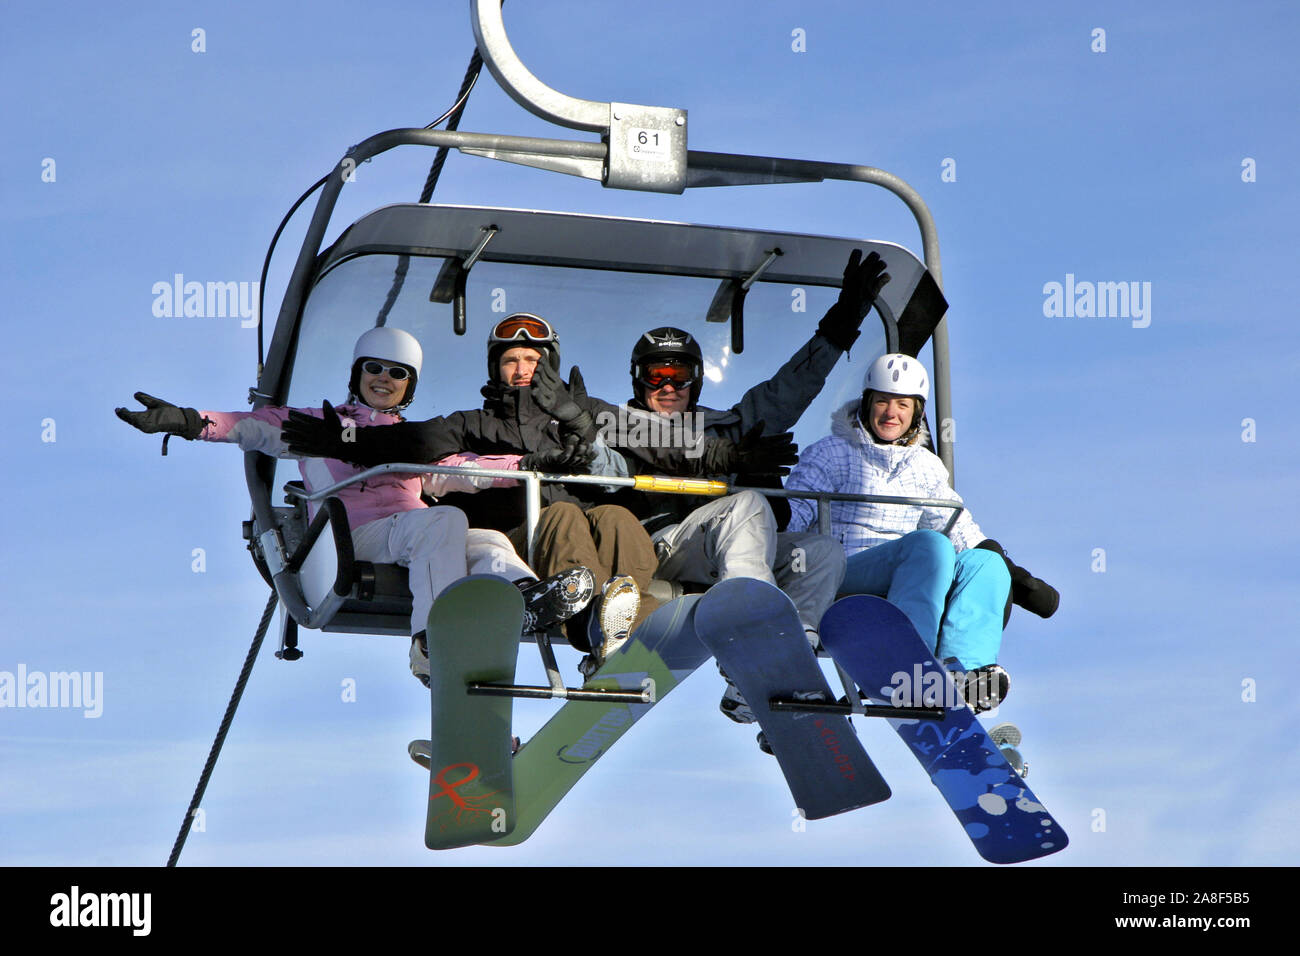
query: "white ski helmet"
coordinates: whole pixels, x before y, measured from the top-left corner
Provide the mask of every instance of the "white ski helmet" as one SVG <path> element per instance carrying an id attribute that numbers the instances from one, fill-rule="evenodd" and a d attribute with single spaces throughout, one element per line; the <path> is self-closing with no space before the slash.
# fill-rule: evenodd
<path id="1" fill-rule="evenodd" d="M 358 338 L 354 347 L 349 389 L 351 397 L 360 397 L 360 360 L 367 358 L 399 364 L 409 369 L 411 373 L 408 387 L 400 404 L 389 410 L 394 411 L 406 408 L 413 399 L 417 383 L 422 367 L 422 349 L 417 339 L 409 333 L 399 329 L 384 326 L 367 330 Z"/>
<path id="2" fill-rule="evenodd" d="M 915 357 L 901 353 L 887 353 L 874 361 L 868 369 L 863 382 L 863 392 L 869 390 L 881 393 L 908 396 L 918 396 L 923 403 L 928 400 L 929 388 L 928 374 L 922 363 Z"/>

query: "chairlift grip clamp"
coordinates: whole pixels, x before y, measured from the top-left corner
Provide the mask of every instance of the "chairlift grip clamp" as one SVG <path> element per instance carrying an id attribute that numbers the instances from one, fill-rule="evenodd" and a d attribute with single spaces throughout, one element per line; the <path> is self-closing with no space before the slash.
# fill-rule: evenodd
<path id="1" fill-rule="evenodd" d="M 274 578 L 284 571 L 287 565 L 287 561 L 279 531 L 273 528 L 266 531 L 257 537 L 270 575 Z"/>

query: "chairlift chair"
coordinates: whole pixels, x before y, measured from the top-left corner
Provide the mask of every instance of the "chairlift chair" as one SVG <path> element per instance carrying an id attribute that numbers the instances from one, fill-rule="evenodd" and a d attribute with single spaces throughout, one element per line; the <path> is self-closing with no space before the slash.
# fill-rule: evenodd
<path id="1" fill-rule="evenodd" d="M 472 16 L 480 53 L 498 82 L 522 105 L 553 123 L 601 133 L 600 143 L 401 128 L 376 135 L 351 148 L 326 180 L 291 275 L 253 397 L 254 406 L 288 404 L 294 380 L 309 379 L 315 359 L 335 377 L 320 387 L 337 390 L 339 346 L 379 320 L 418 334 L 430 355 L 434 341 L 467 333 L 470 311 L 487 311 L 493 288 L 545 289 L 593 282 L 603 288 L 673 289 L 679 321 L 657 324 L 730 323 L 730 352 L 744 351 L 746 302 L 755 293 L 788 297 L 793 289 L 820 290 L 832 302 L 851 249 L 879 252 L 892 278 L 874 304 L 884 326 L 886 350 L 916 352 L 932 337 L 934 405 L 939 422 L 950 417 L 946 331 L 935 226 L 918 194 L 898 178 L 873 167 L 687 150 L 685 111 L 574 99 L 544 86 L 521 65 L 506 38 L 498 2 L 472 0 Z M 902 198 L 914 214 L 922 235 L 923 259 L 894 242 L 542 210 L 403 203 L 378 208 L 353 223 L 323 252 L 323 240 L 343 184 L 355 166 L 400 145 L 456 148 L 463 153 L 595 179 L 605 187 L 679 193 L 688 188 L 842 180 L 883 186 Z M 244 530 L 256 563 L 282 603 L 281 656 L 298 657 L 296 627 L 370 634 L 409 635 L 410 596 L 404 568 L 354 561 L 345 511 L 335 498 L 325 498 L 310 523 L 299 491 L 290 491 L 289 507 L 274 506 L 275 460 L 249 451 L 244 466 L 254 515 Z M 936 451 L 952 471 L 952 448 L 941 428 Z"/>

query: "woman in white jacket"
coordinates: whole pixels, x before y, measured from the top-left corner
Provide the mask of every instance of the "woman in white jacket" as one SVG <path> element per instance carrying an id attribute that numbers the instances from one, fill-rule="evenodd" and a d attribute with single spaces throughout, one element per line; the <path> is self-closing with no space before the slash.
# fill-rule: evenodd
<path id="1" fill-rule="evenodd" d="M 955 659 L 959 668 L 977 678 L 986 705 L 994 706 L 1007 690 L 1006 672 L 996 665 L 1012 578 L 1000 548 L 986 537 L 966 510 L 946 534 L 942 532 L 953 514 L 952 509 L 836 500 L 831 503 L 831 533 L 839 539 L 849 558 L 841 592 L 881 595 L 902 609 L 939 661 Z M 832 417 L 832 434 L 808 448 L 791 474 L 786 488 L 962 501 L 948 483 L 949 474 L 939 458 L 923 446 L 923 407 L 929 393 L 929 378 L 923 365 L 913 357 L 893 352 L 876 360 L 867 372 L 862 397 L 838 410 Z M 817 527 L 815 501 L 791 498 L 791 531 Z"/>

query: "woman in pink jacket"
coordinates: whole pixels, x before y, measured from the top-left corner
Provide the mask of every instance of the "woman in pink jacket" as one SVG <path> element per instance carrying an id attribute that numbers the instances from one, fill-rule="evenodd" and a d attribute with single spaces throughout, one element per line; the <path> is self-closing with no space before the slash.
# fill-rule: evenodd
<path id="1" fill-rule="evenodd" d="M 595 589 L 592 574 L 585 568 L 569 569 L 540 582 L 501 532 L 469 528 L 464 512 L 448 506 L 426 507 L 420 493 L 436 498 L 451 492 L 473 492 L 489 486 L 512 485 L 514 480 L 425 474 L 421 475 L 385 473 L 337 492 L 347 512 L 357 559 L 407 566 L 413 599 L 411 669 L 427 685 L 429 671 L 425 625 L 433 601 L 446 586 L 468 574 L 492 573 L 517 583 L 525 595 L 525 632 L 552 628 L 586 605 Z M 251 412 L 220 412 L 181 408 L 139 392 L 135 395 L 146 411 L 116 410 L 117 416 L 145 433 L 163 432 L 185 438 L 238 444 L 240 448 L 280 458 L 296 458 L 308 493 L 360 473 L 359 467 L 336 459 L 299 458 L 281 441 L 280 430 L 291 409 L 269 405 Z M 422 365 L 422 350 L 416 338 L 401 330 L 382 326 L 363 333 L 354 346 L 348 401 L 337 409 L 344 426 L 363 427 L 401 422 L 400 412 L 412 402 Z M 458 453 L 438 461 L 437 465 L 467 465 L 518 470 L 522 455 L 484 457 Z M 323 416 L 323 409 L 299 409 L 309 415 Z"/>

